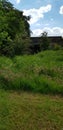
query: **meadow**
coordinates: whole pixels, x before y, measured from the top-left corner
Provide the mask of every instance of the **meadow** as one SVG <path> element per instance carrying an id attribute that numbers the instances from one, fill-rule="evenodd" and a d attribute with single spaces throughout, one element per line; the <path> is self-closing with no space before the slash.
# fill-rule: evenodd
<path id="1" fill-rule="evenodd" d="M 0 56 L 0 130 L 44 130 L 63 130 L 63 52 L 62 50 L 54 51 L 50 50 L 48 51 L 40 52 L 40 53 L 33 55 L 16 56 L 13 58 L 8 58 L 4 56 Z"/>
<path id="2" fill-rule="evenodd" d="M 27 55 L 23 56 L 17 56 L 12 59 L 5 57 L 0 57 L 0 88 L 4 88 L 6 90 L 20 90 L 36 92 L 48 94 L 48 93 L 51 94 L 61 94 L 62 96 L 63 92 L 63 51 L 61 50 L 59 51 L 46 51 L 33 55 L 25 56 Z"/>

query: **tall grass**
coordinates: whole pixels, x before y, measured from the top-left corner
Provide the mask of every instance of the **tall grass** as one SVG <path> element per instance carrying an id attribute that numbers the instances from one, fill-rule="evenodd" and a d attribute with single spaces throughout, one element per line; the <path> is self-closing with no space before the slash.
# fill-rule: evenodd
<path id="1" fill-rule="evenodd" d="M 23 56 L 17 56 L 12 59 L 11 59 L 4 57 L 0 57 L 0 88 L 3 88 L 7 90 L 20 90 L 36 92 L 53 94 L 63 94 L 63 51 L 61 50 L 57 51 L 46 51 L 39 53 L 35 55 L 25 56 L 27 55 Z"/>

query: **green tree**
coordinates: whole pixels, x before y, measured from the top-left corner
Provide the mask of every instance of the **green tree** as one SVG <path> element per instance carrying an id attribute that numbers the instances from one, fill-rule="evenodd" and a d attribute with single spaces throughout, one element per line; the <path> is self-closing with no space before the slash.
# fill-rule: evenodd
<path id="1" fill-rule="evenodd" d="M 49 48 L 50 42 L 50 41 L 47 35 L 47 32 L 44 31 L 41 35 L 40 46 L 40 50 L 47 50 Z"/>
<path id="2" fill-rule="evenodd" d="M 30 31 L 30 27 L 28 21 L 30 19 L 29 15 L 28 17 L 23 15 L 23 12 L 18 10 L 14 8 L 12 4 L 7 0 L 1 0 L 0 3 L 0 54 L 3 54 L 8 56 L 8 55 L 12 56 L 10 55 L 19 54 L 16 52 L 20 52 L 18 53 L 21 54 L 23 53 L 24 55 L 24 50 L 27 50 L 24 48 L 28 48 L 29 46 Z M 17 50 L 18 48 L 18 51 Z"/>

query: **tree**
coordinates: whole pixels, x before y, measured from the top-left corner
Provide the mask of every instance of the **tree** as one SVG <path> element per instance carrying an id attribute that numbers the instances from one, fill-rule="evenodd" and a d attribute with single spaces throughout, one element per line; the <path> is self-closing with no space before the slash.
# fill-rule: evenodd
<path id="1" fill-rule="evenodd" d="M 11 3 L 7 0 L 1 0 L 1 2 L 0 2 L 2 6 L 2 9 L 5 11 L 9 10 L 8 11 L 11 9 L 13 9 L 13 4 Z"/>
<path id="2" fill-rule="evenodd" d="M 15 41 L 15 54 L 18 55 L 29 54 L 30 52 L 30 39 L 27 35 L 27 32 L 25 32 L 21 34 L 20 33 L 16 34 Z"/>
<path id="3" fill-rule="evenodd" d="M 49 47 L 50 43 L 49 39 L 47 35 L 47 32 L 44 31 L 41 35 L 40 46 L 40 50 L 47 50 Z"/>
<path id="4" fill-rule="evenodd" d="M 15 54 L 19 54 L 17 53 L 21 54 L 27 51 L 23 51 L 27 49 L 24 49 L 29 47 L 29 45 L 30 31 L 30 27 L 28 21 L 30 19 L 28 15 L 28 17 L 23 15 L 23 12 L 18 10 L 14 8 L 12 4 L 7 0 L 0 0 L 0 54 L 6 55 L 9 56 L 7 55 L 11 56 Z M 17 50 L 18 48 L 18 52 Z"/>

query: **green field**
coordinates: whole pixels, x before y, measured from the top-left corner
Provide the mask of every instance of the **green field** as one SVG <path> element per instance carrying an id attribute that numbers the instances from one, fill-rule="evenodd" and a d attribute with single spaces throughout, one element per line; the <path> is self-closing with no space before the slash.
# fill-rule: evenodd
<path id="1" fill-rule="evenodd" d="M 30 55 L 26 56 L 27 55 L 21 56 L 17 56 L 11 59 L 3 56 L 0 56 L 0 130 L 63 130 L 63 51 L 61 50 L 57 51 L 45 51 L 34 55 Z"/>
<path id="2" fill-rule="evenodd" d="M 25 56 L 27 55 L 23 56 L 17 56 L 12 59 L 4 57 L 0 57 L 0 88 L 3 88 L 7 90 L 11 89 L 12 90 L 22 90 L 36 92 L 50 94 L 63 94 L 63 51 L 61 50 L 59 51 L 45 51 L 35 55 Z"/>
<path id="3" fill-rule="evenodd" d="M 22 92 L 18 93 L 14 91 L 15 92 L 7 91 L 5 92 L 4 90 L 0 90 L 0 130 L 63 130 L 63 98 L 59 96 L 54 96 L 38 94 L 35 94 L 27 92 Z"/>

